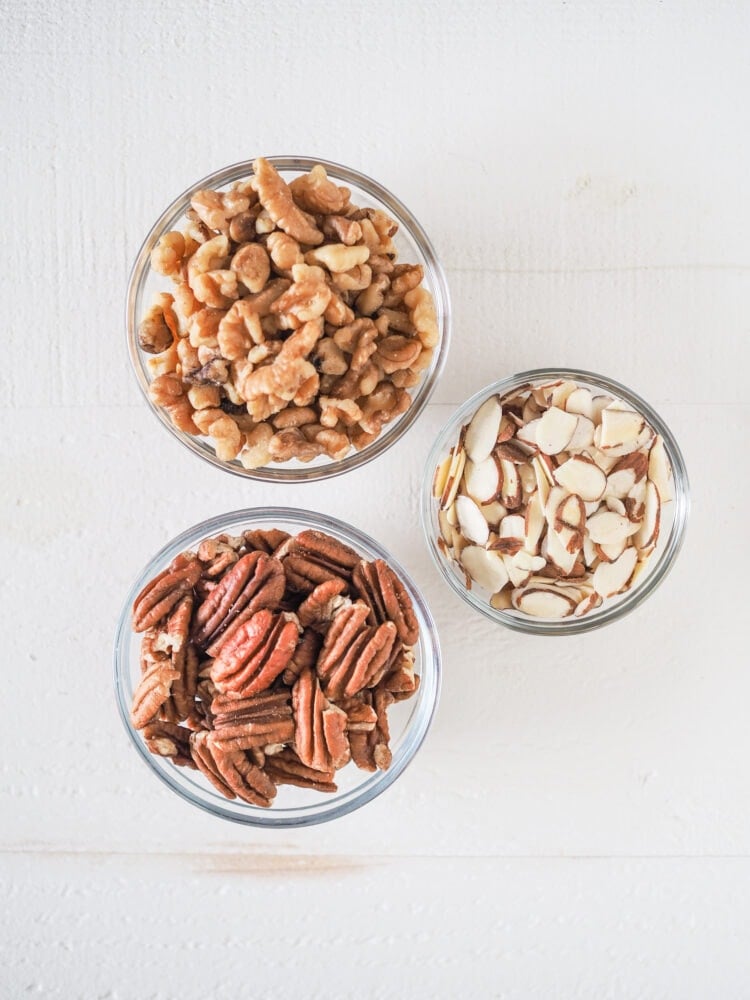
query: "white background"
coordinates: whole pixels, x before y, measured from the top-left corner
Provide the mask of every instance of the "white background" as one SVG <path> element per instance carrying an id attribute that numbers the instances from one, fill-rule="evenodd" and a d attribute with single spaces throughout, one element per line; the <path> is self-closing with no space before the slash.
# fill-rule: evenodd
<path id="1" fill-rule="evenodd" d="M 750 996 L 750 683 L 747 650 L 747 380 L 750 326 L 749 171 L 750 4 L 707 2 L 238 2 L 1 0 L 2 362 L 0 366 L 3 683 L 0 735 L 0 996 L 129 1000 L 273 998 L 740 998 Z M 177 193 L 214 168 L 262 153 L 315 154 L 360 168 L 392 189 L 422 221 L 446 266 L 454 303 L 454 339 L 446 373 L 416 427 L 388 454 L 344 479 L 296 488 L 253 485 L 209 468 L 181 448 L 147 412 L 127 363 L 122 313 L 128 267 L 154 218 Z M 137 758 L 116 715 L 111 682 L 110 644 L 124 592 L 153 551 L 186 526 L 221 511 L 271 502 L 321 509 L 367 529 L 402 559 L 432 604 L 444 649 L 444 689 L 437 720 L 418 758 L 394 788 L 358 814 L 324 827 L 278 834 L 241 829 L 194 811 L 160 785 Z M 659 408 L 682 444 L 692 481 L 693 510 L 685 548 L 664 587 L 629 619 L 584 638 L 538 639 L 507 633 L 470 612 L 436 575 L 418 530 L 418 487 L 429 444 L 456 405 L 488 381 L 529 366 L 584 366 L 621 379 Z"/>

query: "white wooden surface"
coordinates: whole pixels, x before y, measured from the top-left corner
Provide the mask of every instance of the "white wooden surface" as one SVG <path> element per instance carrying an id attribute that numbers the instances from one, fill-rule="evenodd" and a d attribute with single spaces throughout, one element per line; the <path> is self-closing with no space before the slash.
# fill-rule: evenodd
<path id="1" fill-rule="evenodd" d="M 3 236 L 2 496 L 3 723 L 0 729 L 0 996 L 126 1000 L 220 998 L 740 998 L 749 996 L 750 783 L 745 593 L 750 260 L 748 120 L 750 7 L 742 2 L 397 3 L 393 2 L 58 2 L 1 0 Z M 139 398 L 125 355 L 121 305 L 130 261 L 156 214 L 178 192 L 210 169 L 260 153 L 315 153 L 363 169 L 393 189 L 423 221 L 447 267 L 455 308 L 454 342 L 447 372 L 417 427 L 385 457 L 342 480 L 293 489 L 247 484 L 198 463 L 162 431 Z M 137 760 L 115 713 L 109 648 L 123 593 L 151 552 L 180 529 L 222 509 L 288 502 L 327 511 L 365 527 L 396 552 L 425 590 L 438 622 L 445 658 L 444 694 L 435 726 L 415 763 L 392 790 L 359 814 L 325 827 L 276 835 L 240 829 L 195 812 L 164 790 Z M 597 634 L 565 641 L 507 634 L 470 613 L 436 577 L 418 530 L 417 495 L 426 449 L 455 404 L 491 379 L 526 366 L 579 365 L 613 375 L 643 394 L 666 416 L 685 450 L 695 501 L 685 549 L 665 586 L 634 616 Z"/>

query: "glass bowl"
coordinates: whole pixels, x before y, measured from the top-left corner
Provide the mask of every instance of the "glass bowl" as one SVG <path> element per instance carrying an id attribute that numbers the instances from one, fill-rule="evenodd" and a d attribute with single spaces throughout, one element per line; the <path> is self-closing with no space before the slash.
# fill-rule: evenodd
<path id="1" fill-rule="evenodd" d="M 586 632 L 618 620 L 641 604 L 661 583 L 671 568 L 683 542 L 690 505 L 689 484 L 683 456 L 669 428 L 651 406 L 630 389 L 610 378 L 582 370 L 549 368 L 526 371 L 495 382 L 479 391 L 462 405 L 440 432 L 428 458 L 422 486 L 421 507 L 422 524 L 428 547 L 440 573 L 456 593 L 473 608 L 491 620 L 515 631 L 541 635 L 565 635 Z M 532 617 L 514 609 L 500 610 L 492 607 L 481 589 L 467 589 L 463 571 L 454 560 L 443 554 L 439 546 L 438 502 L 433 496 L 433 477 L 437 466 L 457 440 L 461 429 L 485 400 L 494 394 L 502 398 L 528 384 L 544 384 L 558 379 L 569 379 L 600 394 L 610 394 L 628 403 L 644 417 L 656 433 L 662 436 L 673 473 L 673 501 L 662 505 L 659 537 L 656 548 L 634 586 L 623 594 L 605 599 L 600 607 L 577 618 L 549 619 Z"/>
<path id="2" fill-rule="evenodd" d="M 246 469 L 239 460 L 221 461 L 206 438 L 191 435 L 174 427 L 168 415 L 149 399 L 148 389 L 151 379 L 147 364 L 148 355 L 140 349 L 137 337 L 138 324 L 156 292 L 170 289 L 171 281 L 151 269 L 150 253 L 161 236 L 170 230 L 183 228 L 187 221 L 185 214 L 195 191 L 204 188 L 224 190 L 237 181 L 252 176 L 252 160 L 237 163 L 212 173 L 193 184 L 167 207 L 151 228 L 138 253 L 129 280 L 126 301 L 126 326 L 129 355 L 140 389 L 150 408 L 165 427 L 190 451 L 219 468 L 250 479 L 280 482 L 305 482 L 333 477 L 364 465 L 391 447 L 414 423 L 431 396 L 446 361 L 450 335 L 450 303 L 446 277 L 434 249 L 422 227 L 406 206 L 380 184 L 356 170 L 316 157 L 290 156 L 266 157 L 287 181 L 321 163 L 331 179 L 350 188 L 353 202 L 361 207 L 381 208 L 398 222 L 399 228 L 394 240 L 398 253 L 398 261 L 423 265 L 424 285 L 432 294 L 440 336 L 431 364 L 414 390 L 410 390 L 412 404 L 406 412 L 389 424 L 373 442 L 358 452 L 353 450 L 342 459 L 335 460 L 322 456 L 307 464 L 296 461 L 270 464 L 256 469 Z"/>
<path id="3" fill-rule="evenodd" d="M 385 791 L 403 772 L 423 742 L 434 715 L 440 691 L 441 659 L 435 624 L 419 590 L 397 560 L 367 534 L 336 519 L 310 511 L 271 507 L 235 511 L 214 517 L 189 528 L 166 544 L 144 567 L 128 593 L 117 625 L 114 649 L 114 676 L 117 705 L 124 725 L 136 749 L 153 773 L 184 800 L 218 817 L 251 826 L 276 828 L 306 826 L 331 820 L 356 810 Z M 224 797 L 199 772 L 176 766 L 168 759 L 150 754 L 140 733 L 131 724 L 129 714 L 134 688 L 140 677 L 139 650 L 141 637 L 131 629 L 131 610 L 134 599 L 147 582 L 167 566 L 177 554 L 187 549 L 196 549 L 201 540 L 224 532 L 235 535 L 245 530 L 278 527 L 293 533 L 312 528 L 321 530 L 355 549 L 366 559 L 384 558 L 401 578 L 412 600 L 421 632 L 415 650 L 415 673 L 420 674 L 420 686 L 412 698 L 392 704 L 388 712 L 393 760 L 387 771 L 367 772 L 350 763 L 336 773 L 338 792 L 331 794 L 282 785 L 272 806 L 267 809 Z"/>

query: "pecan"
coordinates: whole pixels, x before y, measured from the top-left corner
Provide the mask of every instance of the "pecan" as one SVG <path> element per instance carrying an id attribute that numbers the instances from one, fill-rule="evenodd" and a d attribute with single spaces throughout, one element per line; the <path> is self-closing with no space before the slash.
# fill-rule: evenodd
<path id="1" fill-rule="evenodd" d="M 284 671 L 292 657 L 300 631 L 295 618 L 291 620 L 283 615 L 274 616 L 269 610 L 260 610 L 241 625 L 223 645 L 211 669 L 211 677 L 220 692 L 232 692 L 244 698 L 264 690 Z"/>
<path id="2" fill-rule="evenodd" d="M 204 577 L 213 578 L 222 576 L 228 568 L 236 563 L 239 557 L 238 552 L 242 544 L 242 539 L 233 538 L 227 535 L 222 535 L 215 538 L 205 539 L 198 548 L 198 558 L 204 564 L 203 573 Z"/>
<path id="3" fill-rule="evenodd" d="M 331 621 L 335 612 L 344 602 L 349 603 L 346 599 L 340 596 L 346 588 L 346 582 L 340 578 L 334 578 L 316 586 L 300 605 L 297 612 L 300 623 L 302 627 L 325 624 Z"/>
<path id="4" fill-rule="evenodd" d="M 253 529 L 245 532 L 243 538 L 248 550 L 258 550 L 270 555 L 275 554 L 279 547 L 291 537 L 288 532 L 277 529 Z"/>
<path id="5" fill-rule="evenodd" d="M 166 569 L 147 584 L 135 599 L 133 606 L 132 628 L 136 632 L 142 632 L 158 624 L 171 611 L 184 595 L 190 593 L 200 577 L 201 565 L 193 553 L 178 555 Z"/>
<path id="6" fill-rule="evenodd" d="M 355 589 L 371 610 L 368 620 L 373 626 L 390 620 L 395 624 L 399 639 L 407 646 L 413 645 L 418 639 L 419 627 L 410 597 L 403 584 L 390 567 L 381 558 L 372 562 L 360 561 L 354 570 L 352 579 Z"/>
<path id="7" fill-rule="evenodd" d="M 325 695 L 334 701 L 341 697 L 351 697 L 363 689 L 378 683 L 388 665 L 397 633 L 396 626 L 390 621 L 372 628 L 365 625 L 370 612 L 368 605 L 356 603 L 338 610 L 327 633 L 316 667 Z"/>
<path id="8" fill-rule="evenodd" d="M 333 781 L 334 771 L 324 772 L 318 771 L 304 765 L 293 750 L 289 748 L 267 758 L 265 764 L 265 771 L 269 778 L 277 785 L 287 784 L 329 793 L 337 791 L 337 786 Z"/>
<path id="9" fill-rule="evenodd" d="M 304 668 L 314 668 L 322 645 L 322 638 L 319 633 L 305 627 L 292 657 L 282 676 L 282 680 L 284 684 L 291 686 Z"/>
<path id="10" fill-rule="evenodd" d="M 402 651 L 391 670 L 386 673 L 378 685 L 379 688 L 388 691 L 392 694 L 394 701 L 401 701 L 409 698 L 418 690 L 420 679 L 414 672 L 414 661 L 413 654 L 408 651 Z"/>
<path id="11" fill-rule="evenodd" d="M 157 635 L 153 646 L 154 650 L 170 654 L 173 668 L 179 673 L 171 685 L 171 700 L 166 710 L 169 717 L 177 719 L 185 719 L 193 708 L 197 683 L 198 665 L 197 653 L 188 639 L 194 599 L 191 593 L 182 597 L 170 614 L 165 629 Z"/>
<path id="12" fill-rule="evenodd" d="M 137 729 L 141 729 L 156 718 L 161 709 L 170 697 L 172 683 L 180 677 L 179 671 L 175 669 L 169 656 L 153 649 L 155 636 L 149 634 L 142 640 L 141 655 L 142 676 L 133 696 L 130 716 L 133 726 Z"/>
<path id="13" fill-rule="evenodd" d="M 283 564 L 288 584 L 292 589 L 308 595 L 318 584 L 337 578 L 343 579 L 348 585 L 351 580 L 352 571 L 359 561 L 359 557 L 354 550 L 330 536 L 311 528 L 298 534 L 289 545 Z"/>
<path id="14" fill-rule="evenodd" d="M 370 732 L 354 731 L 349 734 L 352 759 L 359 768 L 369 771 L 385 770 L 390 766 L 392 755 L 389 746 L 390 735 L 387 717 L 387 709 L 393 702 L 393 695 L 389 692 L 381 689 L 365 696 L 365 702 L 372 705 L 378 721 Z"/>
<path id="15" fill-rule="evenodd" d="M 377 715 L 371 703 L 369 693 L 363 692 L 352 698 L 339 700 L 338 705 L 347 715 L 347 733 L 368 732 L 373 730 L 377 722 Z"/>
<path id="16" fill-rule="evenodd" d="M 346 733 L 347 715 L 324 696 L 315 672 L 308 668 L 300 673 L 292 690 L 292 700 L 294 719 L 294 743 L 296 752 L 302 763 L 318 771 L 334 771 L 343 766 L 349 759 L 349 747 Z"/>
<path id="17" fill-rule="evenodd" d="M 208 733 L 194 733 L 191 739 L 191 751 L 196 765 L 219 791 L 228 798 L 239 798 L 251 804 L 268 807 L 276 794 L 275 786 L 269 777 L 241 750 L 228 750 L 217 747 L 210 742 Z"/>
<path id="18" fill-rule="evenodd" d="M 185 727 L 162 721 L 155 721 L 146 725 L 143 731 L 145 743 L 152 754 L 169 757 L 176 766 L 186 766 L 190 768 L 196 768 L 190 749 L 190 743 L 191 731 Z"/>
<path id="19" fill-rule="evenodd" d="M 277 744 L 285 744 L 293 739 L 294 729 L 289 692 L 285 690 L 277 693 L 268 692 L 248 698 L 235 698 L 225 695 L 217 694 L 211 705 L 214 729 L 211 739 L 212 744 L 224 748 L 247 750 Z"/>
<path id="20" fill-rule="evenodd" d="M 240 558 L 198 608 L 195 618 L 194 642 L 201 648 L 208 650 L 211 655 L 216 655 L 226 641 L 241 623 L 263 608 L 274 606 L 284 594 L 284 574 L 280 563 L 263 552 L 250 552 Z"/>

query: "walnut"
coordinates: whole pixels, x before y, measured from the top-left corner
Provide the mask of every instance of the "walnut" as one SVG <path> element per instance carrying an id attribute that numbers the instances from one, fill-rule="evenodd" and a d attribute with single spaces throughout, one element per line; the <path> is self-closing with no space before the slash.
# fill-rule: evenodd
<path id="1" fill-rule="evenodd" d="M 396 388 L 388 382 L 381 382 L 376 388 L 362 403 L 363 416 L 358 425 L 367 433 L 379 433 L 383 425 L 389 422 L 406 410 L 411 403 L 411 399 L 404 390 Z"/>
<path id="2" fill-rule="evenodd" d="M 210 436 L 214 439 L 217 457 L 224 461 L 229 461 L 237 457 L 244 443 L 244 438 L 236 422 L 231 417 L 220 410 L 207 409 L 194 412 L 194 422 L 203 434 Z"/>
<path id="3" fill-rule="evenodd" d="M 323 235 L 305 213 L 295 204 L 291 190 L 271 164 L 263 156 L 254 160 L 253 167 L 259 200 L 270 217 L 277 226 L 299 242 L 314 246 L 323 242 Z"/>
<path id="4" fill-rule="evenodd" d="M 317 268 L 306 268 L 302 265 L 295 265 L 293 269 L 294 283 L 271 304 L 271 313 L 292 316 L 301 323 L 315 319 L 323 314 L 331 296 L 331 291 L 325 282 L 322 271 Z"/>
<path id="5" fill-rule="evenodd" d="M 141 322 L 138 331 L 138 339 L 140 347 L 149 354 L 158 354 L 167 350 L 179 333 L 179 328 L 177 318 L 172 307 L 174 300 L 173 296 L 168 294 L 157 294 L 153 303 Z"/>
<path id="6" fill-rule="evenodd" d="M 286 462 L 294 459 L 307 463 L 322 454 L 324 450 L 323 446 L 315 442 L 309 442 L 299 428 L 289 428 L 280 431 L 273 435 L 268 443 L 268 451 L 272 459 L 279 462 Z"/>
<path id="7" fill-rule="evenodd" d="M 310 251 L 305 256 L 305 261 L 309 264 L 322 265 L 331 272 L 348 272 L 366 262 L 370 254 L 369 247 L 362 245 L 349 246 L 342 244 L 326 244 Z"/>
<path id="8" fill-rule="evenodd" d="M 186 395 L 184 386 L 179 376 L 175 373 L 166 373 L 154 379 L 149 385 L 149 397 L 154 404 L 161 407 L 167 412 L 175 427 L 187 433 L 198 434 L 198 429 L 192 418 L 194 411 Z"/>
<path id="9" fill-rule="evenodd" d="M 273 428 L 264 422 L 256 424 L 253 430 L 245 433 L 245 444 L 239 456 L 241 462 L 244 467 L 250 469 L 262 467 L 270 462 L 272 457 L 267 447 L 274 434 Z"/>
<path id="10" fill-rule="evenodd" d="M 228 220 L 249 208 L 250 200 L 245 194 L 236 190 L 227 192 L 223 194 L 209 189 L 203 189 L 194 193 L 191 199 L 191 206 L 203 223 L 211 229 L 225 231 L 228 227 Z"/>
<path id="11" fill-rule="evenodd" d="M 329 215 L 324 219 L 323 226 L 323 231 L 326 236 L 347 246 L 352 246 L 357 243 L 362 239 L 362 232 L 360 224 L 352 219 L 336 215 Z"/>
<path id="12" fill-rule="evenodd" d="M 385 302 L 387 308 L 397 308 L 401 303 L 406 293 L 420 285 L 425 277 L 422 265 L 404 265 L 395 265 L 392 272 L 390 290 Z"/>
<path id="13" fill-rule="evenodd" d="M 255 243 L 247 243 L 236 252 L 231 261 L 231 269 L 246 288 L 252 293 L 259 293 L 266 285 L 270 275 L 270 261 L 267 251 L 262 245 Z"/>
<path id="14" fill-rule="evenodd" d="M 244 211 L 232 218 L 229 224 L 229 235 L 232 241 L 238 244 L 243 244 L 254 240 L 257 234 L 256 227 L 256 221 L 262 210 L 262 206 L 258 202 L 246 211 Z M 253 192 L 256 198 L 258 196 Z"/>
<path id="15" fill-rule="evenodd" d="M 277 414 L 272 418 L 272 422 L 275 428 L 279 429 L 283 429 L 291 427 L 299 427 L 305 424 L 313 423 L 317 421 L 317 412 L 311 407 L 307 406 L 301 407 L 292 405 L 286 408 Z"/>
<path id="16" fill-rule="evenodd" d="M 308 174 L 299 176 L 292 181 L 289 186 L 294 199 L 301 209 L 312 214 L 336 214 L 343 210 L 349 199 L 349 191 L 338 187 L 335 183 L 329 180 L 324 167 L 319 164 L 314 166 Z"/>
<path id="17" fill-rule="evenodd" d="M 199 275 L 224 269 L 229 259 L 229 242 L 226 236 L 218 235 L 207 241 L 197 248 L 188 261 L 187 266 L 188 282 L 193 289 L 194 279 Z"/>
<path id="18" fill-rule="evenodd" d="M 417 338 L 408 338 L 402 335 L 390 335 L 377 343 L 376 359 L 385 374 L 391 374 L 397 371 L 409 368 L 414 364 L 422 350 L 422 343 Z"/>
<path id="19" fill-rule="evenodd" d="M 334 340 L 328 337 L 324 337 L 319 340 L 315 347 L 313 357 L 316 365 L 322 373 L 333 375 L 343 375 L 348 369 L 348 363 L 343 351 Z"/>
<path id="20" fill-rule="evenodd" d="M 303 433 L 307 440 L 319 446 L 326 455 L 335 460 L 343 458 L 350 449 L 350 441 L 347 433 L 339 428 L 343 425 L 338 425 L 334 428 L 313 424 L 305 424 L 302 429 Z"/>
<path id="21" fill-rule="evenodd" d="M 404 302 L 409 310 L 409 317 L 422 344 L 428 348 L 434 347 L 438 342 L 439 334 L 433 300 L 431 294 L 423 287 L 419 286 L 407 292 L 404 296 Z"/>
<path id="22" fill-rule="evenodd" d="M 266 245 L 274 270 L 288 277 L 293 266 L 303 262 L 303 256 L 301 252 L 299 243 L 283 231 L 276 231 L 269 234 Z"/>
<path id="23" fill-rule="evenodd" d="M 194 313 L 202 308 L 202 304 L 196 298 L 187 282 L 181 282 L 174 290 L 175 307 L 186 321 Z"/>
<path id="24" fill-rule="evenodd" d="M 160 274 L 171 277 L 178 277 L 185 263 L 186 251 L 186 240 L 182 233 L 175 231 L 171 231 L 164 234 L 157 242 L 150 255 L 151 267 Z"/>
<path id="25" fill-rule="evenodd" d="M 190 344 L 197 349 L 201 346 L 218 348 L 218 334 L 219 326 L 225 314 L 223 310 L 209 307 L 202 309 L 191 316 L 187 326 Z"/>
<path id="26" fill-rule="evenodd" d="M 216 333 L 217 345 L 223 357 L 232 361 L 246 357 L 254 345 L 262 344 L 266 338 L 261 326 L 260 319 L 252 304 L 246 299 L 240 299 L 220 318 Z"/>
<path id="27" fill-rule="evenodd" d="M 378 319 L 388 323 L 387 330 L 412 336 L 416 331 L 411 318 L 410 314 L 402 311 L 386 308 L 379 309 Z"/>
<path id="28" fill-rule="evenodd" d="M 237 279 L 237 274 L 232 270 L 218 269 L 195 275 L 192 280 L 191 287 L 196 299 L 208 306 L 217 309 L 227 309 L 239 295 Z"/>
<path id="29" fill-rule="evenodd" d="M 331 280 L 334 288 L 340 292 L 359 291 L 370 286 L 372 278 L 372 270 L 368 264 L 360 264 L 347 271 L 332 273 Z"/>
<path id="30" fill-rule="evenodd" d="M 196 384 L 191 386 L 187 393 L 189 401 L 195 410 L 210 409 L 214 409 L 219 407 L 221 402 L 221 395 L 220 390 L 217 385 L 203 384 Z"/>
<path id="31" fill-rule="evenodd" d="M 362 411 L 353 399 L 340 399 L 320 396 L 319 403 L 321 410 L 320 423 L 325 427 L 334 427 L 340 422 L 348 427 L 358 423 L 362 416 Z"/>
<path id="32" fill-rule="evenodd" d="M 355 301 L 357 312 L 364 316 L 371 316 L 379 310 L 383 305 L 386 291 L 389 287 L 389 279 L 387 275 L 383 274 L 377 274 L 373 279 L 372 283 L 363 291 L 358 295 Z"/>

